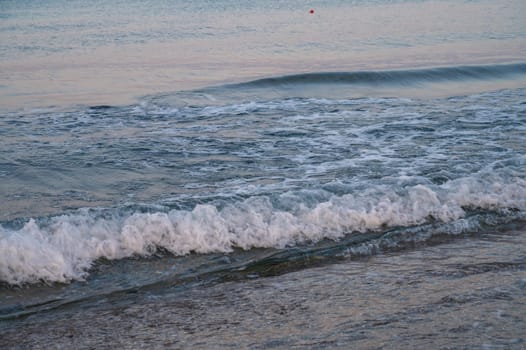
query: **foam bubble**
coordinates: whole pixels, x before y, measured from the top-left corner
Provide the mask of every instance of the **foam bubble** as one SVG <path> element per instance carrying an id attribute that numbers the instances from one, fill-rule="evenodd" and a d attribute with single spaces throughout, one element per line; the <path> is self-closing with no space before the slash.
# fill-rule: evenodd
<path id="1" fill-rule="evenodd" d="M 258 196 L 235 202 L 219 208 L 211 204 L 199 204 L 192 210 L 174 210 L 167 212 L 120 214 L 101 216 L 87 210 L 39 220 L 31 219 L 20 229 L 10 229 L 0 226 L 0 280 L 13 284 L 41 282 L 66 282 L 85 279 L 93 263 L 99 258 L 120 259 L 134 255 L 149 256 L 160 247 L 178 256 L 193 253 L 231 252 L 234 247 L 249 249 L 256 247 L 282 247 L 309 242 L 315 242 L 325 238 L 338 239 L 353 232 L 380 231 L 392 227 L 416 226 L 430 222 L 449 223 L 464 218 L 468 209 L 526 211 L 526 181 L 518 177 L 506 180 L 495 176 L 486 179 L 468 178 L 451 181 L 441 186 L 425 186 L 421 184 L 405 188 L 376 187 L 359 193 L 334 196 L 313 204 L 307 198 L 285 211 L 279 204 L 280 198 L 273 201 L 270 197 Z"/>

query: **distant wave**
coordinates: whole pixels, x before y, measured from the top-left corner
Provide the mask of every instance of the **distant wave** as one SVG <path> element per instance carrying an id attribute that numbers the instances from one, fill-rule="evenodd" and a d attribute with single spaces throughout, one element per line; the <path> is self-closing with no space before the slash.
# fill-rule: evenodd
<path id="1" fill-rule="evenodd" d="M 475 79 L 482 80 L 504 78 L 508 78 L 515 75 L 521 75 L 526 74 L 526 63 L 516 63 L 512 64 L 444 67 L 423 69 L 405 70 L 377 71 L 337 72 L 321 72 L 298 74 L 267 78 L 260 79 L 252 81 L 228 86 L 233 88 L 240 87 L 268 87 L 291 84 L 317 84 L 321 83 L 350 84 L 368 84 L 372 85 L 387 84 L 411 84 L 421 82 L 432 82 L 455 81 L 470 80 Z"/>
<path id="2" fill-rule="evenodd" d="M 176 91 L 144 96 L 141 103 L 145 105 L 162 106 L 171 108 L 184 106 L 201 107 L 221 106 L 229 104 L 237 104 L 242 101 L 253 101 L 287 99 L 292 97 L 307 98 L 323 98 L 335 100 L 360 97 L 391 97 L 395 96 L 412 97 L 430 96 L 435 97 L 438 89 L 438 96 L 443 97 L 441 89 L 421 88 L 428 84 L 442 85 L 449 91 L 448 83 L 462 85 L 462 91 L 467 94 L 523 87 L 526 80 L 526 62 L 505 64 L 454 66 L 400 70 L 394 70 L 315 72 L 266 77 L 242 82 L 208 86 L 192 90 Z M 417 88 L 418 92 L 413 91 L 408 95 L 403 93 L 405 89 L 411 90 Z"/>

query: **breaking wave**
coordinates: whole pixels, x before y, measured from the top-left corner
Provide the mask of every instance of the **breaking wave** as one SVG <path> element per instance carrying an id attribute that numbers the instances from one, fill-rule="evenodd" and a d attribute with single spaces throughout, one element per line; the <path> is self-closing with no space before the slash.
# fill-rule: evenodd
<path id="1" fill-rule="evenodd" d="M 72 213 L 44 218 L 30 219 L 18 227 L 9 223 L 0 226 L 0 280 L 12 284 L 44 282 L 67 282 L 84 279 L 97 259 L 120 259 L 133 256 L 149 256 L 161 248 L 175 255 L 186 255 L 192 253 L 232 252 L 234 248 L 249 249 L 259 247 L 272 247 L 279 248 L 329 239 L 337 240 L 357 232 L 382 231 L 397 227 L 408 227 L 431 223 L 450 223 L 463 218 L 471 211 L 490 211 L 513 220 L 522 217 L 526 208 L 526 181 L 520 178 L 483 180 L 472 178 L 462 178 L 437 186 L 418 185 L 402 189 L 378 188 L 358 194 L 333 195 L 327 200 L 312 204 L 297 193 L 285 193 L 276 197 L 258 196 L 224 205 L 200 204 L 189 210 L 174 210 L 126 213 L 116 210 L 82 209 Z"/>

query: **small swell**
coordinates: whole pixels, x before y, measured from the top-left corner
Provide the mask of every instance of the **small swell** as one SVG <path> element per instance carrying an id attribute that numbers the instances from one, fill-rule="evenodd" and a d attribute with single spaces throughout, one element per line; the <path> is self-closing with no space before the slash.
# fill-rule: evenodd
<path id="1" fill-rule="evenodd" d="M 352 84 L 371 85 L 394 84 L 409 85 L 407 84 L 471 80 L 475 79 L 480 80 L 486 80 L 504 78 L 508 78 L 513 76 L 526 74 L 526 63 L 516 63 L 512 64 L 447 67 L 407 70 L 377 71 L 337 72 L 322 72 L 299 74 L 260 79 L 240 84 L 230 85 L 230 87 L 256 87 L 271 87 L 285 85 L 316 84 Z"/>
<path id="2" fill-rule="evenodd" d="M 12 284 L 47 282 L 67 282 L 84 279 L 97 259 L 120 259 L 133 256 L 149 256 L 161 248 L 177 256 L 193 253 L 230 253 L 236 248 L 247 250 L 253 248 L 281 248 L 328 239 L 339 240 L 350 234 L 370 232 L 381 232 L 398 227 L 411 227 L 432 223 L 453 223 L 461 220 L 474 211 L 496 212 L 505 217 L 520 218 L 526 209 L 526 182 L 520 178 L 503 183 L 481 181 L 481 179 L 466 178 L 431 187 L 420 185 L 407 188 L 403 193 L 383 188 L 376 191 L 336 196 L 312 206 L 298 198 L 299 202 L 295 209 L 283 210 L 276 206 L 271 198 L 264 196 L 253 197 L 219 208 L 211 204 L 198 205 L 192 210 L 172 210 L 168 212 L 140 213 L 124 213 L 117 211 L 102 216 L 88 209 L 60 216 L 40 219 L 31 219 L 20 228 L 0 226 L 0 280 Z"/>

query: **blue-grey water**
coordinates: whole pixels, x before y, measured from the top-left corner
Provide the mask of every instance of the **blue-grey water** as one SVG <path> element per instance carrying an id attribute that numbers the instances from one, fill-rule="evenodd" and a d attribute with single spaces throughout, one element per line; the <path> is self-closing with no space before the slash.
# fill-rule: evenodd
<path id="1" fill-rule="evenodd" d="M 0 6 L 0 301 L 0 344 L 7 348 L 365 348 L 478 348 L 519 349 L 526 345 L 526 133 L 526 3 L 517 0 L 427 1 L 189 1 L 1 1 Z"/>

